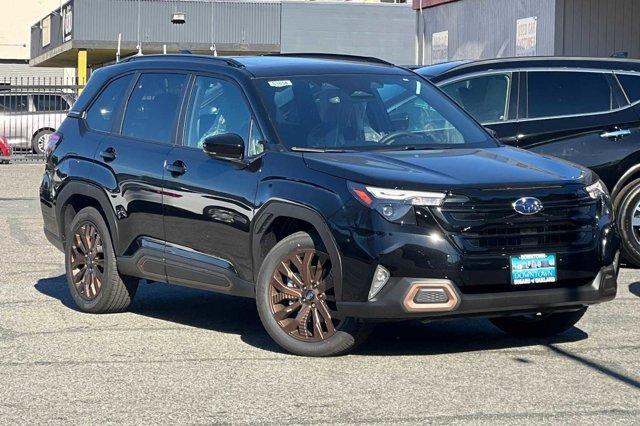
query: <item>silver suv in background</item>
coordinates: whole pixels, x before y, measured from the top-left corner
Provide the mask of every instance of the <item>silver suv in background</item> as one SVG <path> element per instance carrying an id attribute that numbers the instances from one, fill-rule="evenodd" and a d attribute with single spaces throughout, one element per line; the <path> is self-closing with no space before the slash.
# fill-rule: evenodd
<path id="1" fill-rule="evenodd" d="M 4 92 L 0 90 L 0 136 L 6 137 L 13 152 L 19 151 L 43 154 L 48 138 L 58 127 L 66 117 L 67 113 L 75 101 L 75 94 L 62 92 L 13 92 L 8 90 Z"/>

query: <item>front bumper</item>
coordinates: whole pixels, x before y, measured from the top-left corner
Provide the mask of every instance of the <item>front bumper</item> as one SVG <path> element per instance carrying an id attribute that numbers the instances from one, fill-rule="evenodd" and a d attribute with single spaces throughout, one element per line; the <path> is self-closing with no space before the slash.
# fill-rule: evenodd
<path id="1" fill-rule="evenodd" d="M 590 283 L 577 287 L 475 294 L 462 294 L 453 282 L 446 280 L 434 280 L 422 278 L 393 278 L 385 286 L 385 291 L 373 300 L 366 302 L 338 302 L 338 311 L 340 316 L 379 320 L 436 318 L 482 316 L 500 316 L 531 312 L 548 312 L 577 309 L 581 307 L 611 300 L 615 298 L 617 291 L 617 271 L 618 265 L 614 263 L 601 269 L 597 275 Z M 423 285 L 450 289 L 447 303 L 416 304 L 413 299 L 417 288 Z"/>

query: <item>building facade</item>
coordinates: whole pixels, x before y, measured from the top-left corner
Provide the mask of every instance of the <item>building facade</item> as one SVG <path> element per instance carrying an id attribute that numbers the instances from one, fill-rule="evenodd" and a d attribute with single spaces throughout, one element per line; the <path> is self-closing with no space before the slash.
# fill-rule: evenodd
<path id="1" fill-rule="evenodd" d="M 631 58 L 640 58 L 640 26 L 637 21 L 640 16 L 640 1 L 636 0 L 414 0 L 416 53 L 415 60 L 416 64 L 431 64 L 449 60 L 523 56 L 584 56 L 605 57 L 624 52 Z"/>
<path id="2" fill-rule="evenodd" d="M 115 61 L 119 45 L 121 58 L 133 54 L 140 50 L 145 53 L 175 52 L 181 50 L 189 50 L 195 53 L 230 55 L 304 52 L 352 54 L 374 56 L 400 63 L 411 63 L 415 55 L 413 33 L 414 17 L 410 5 L 379 3 L 273 1 L 145 0 L 71 0 L 63 5 L 62 14 L 55 12 L 49 14 L 31 27 L 31 41 L 30 62 L 32 66 L 79 67 L 82 76 L 82 68 L 91 68 Z"/>

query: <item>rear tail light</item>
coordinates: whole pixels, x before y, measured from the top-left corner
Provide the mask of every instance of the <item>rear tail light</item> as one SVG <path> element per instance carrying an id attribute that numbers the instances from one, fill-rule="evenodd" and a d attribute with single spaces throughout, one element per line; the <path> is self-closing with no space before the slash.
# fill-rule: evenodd
<path id="1" fill-rule="evenodd" d="M 52 134 L 51 134 L 45 146 L 45 154 L 48 159 L 57 147 L 63 139 L 62 134 L 61 134 L 57 132 Z"/>

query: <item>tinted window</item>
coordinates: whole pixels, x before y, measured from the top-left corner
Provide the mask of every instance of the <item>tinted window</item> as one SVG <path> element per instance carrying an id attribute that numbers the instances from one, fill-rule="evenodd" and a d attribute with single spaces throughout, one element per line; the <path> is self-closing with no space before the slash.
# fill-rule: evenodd
<path id="1" fill-rule="evenodd" d="M 573 72 L 528 72 L 528 117 L 532 118 L 571 115 L 607 111 L 619 106 L 614 101 L 614 96 L 605 74 L 599 73 Z"/>
<path id="2" fill-rule="evenodd" d="M 507 119 L 507 112 L 511 77 L 507 74 L 495 74 L 458 81 L 443 85 L 441 89 L 452 98 L 478 121 L 484 123 L 503 121 Z"/>
<path id="3" fill-rule="evenodd" d="M 438 90 L 422 80 L 410 76 L 336 75 L 297 76 L 289 79 L 260 79 L 257 83 L 266 107 L 282 141 L 289 147 L 302 148 L 350 150 L 360 150 L 422 148 L 420 149 L 455 147 L 462 145 L 495 146 L 488 138 L 485 132 Z"/>
<path id="4" fill-rule="evenodd" d="M 228 133 L 234 133 L 240 135 L 246 143 L 249 139 L 249 134 L 251 119 L 251 113 L 239 88 L 233 83 L 223 80 L 207 77 L 197 77 L 194 85 L 188 110 L 185 128 L 185 145 L 196 148 L 201 148 L 205 139 L 210 136 Z"/>
<path id="5" fill-rule="evenodd" d="M 0 112 L 28 112 L 28 99 L 27 95 L 4 95 L 0 94 Z"/>
<path id="6" fill-rule="evenodd" d="M 617 74 L 617 76 L 629 99 L 633 103 L 640 101 L 640 75 Z"/>
<path id="7" fill-rule="evenodd" d="M 53 95 L 46 94 L 42 95 L 33 95 L 34 106 L 36 111 L 65 111 L 69 109 L 69 104 L 65 101 L 63 97 L 59 95 Z"/>
<path id="8" fill-rule="evenodd" d="M 107 86 L 88 110 L 86 116 L 87 125 L 92 129 L 107 132 L 112 130 L 113 124 L 113 120 L 131 82 L 133 75 L 128 75 L 116 79 Z"/>
<path id="9" fill-rule="evenodd" d="M 129 100 L 125 113 L 122 130 L 124 136 L 166 143 L 170 143 L 172 139 L 172 134 L 187 76 L 182 74 L 157 74 L 143 74 L 138 80 Z"/>

